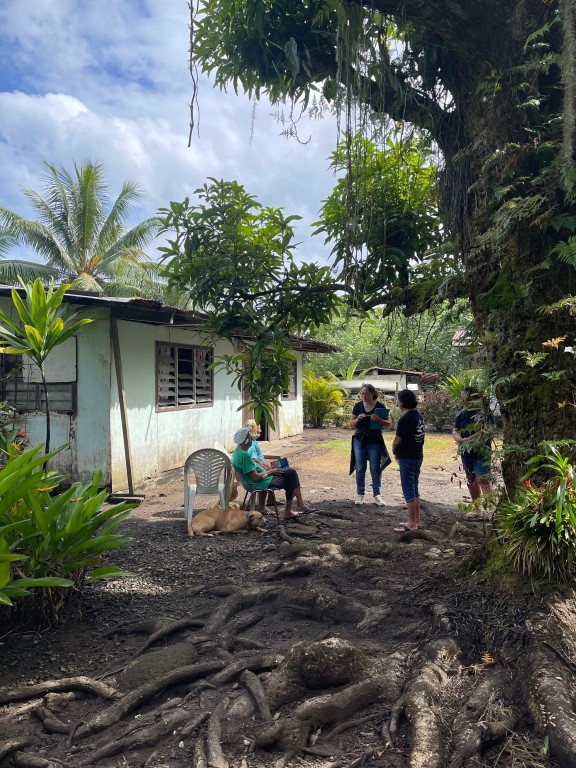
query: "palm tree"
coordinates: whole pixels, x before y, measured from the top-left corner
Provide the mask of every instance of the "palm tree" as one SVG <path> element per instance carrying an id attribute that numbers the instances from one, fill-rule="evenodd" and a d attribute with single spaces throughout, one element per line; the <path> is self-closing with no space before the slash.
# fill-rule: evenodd
<path id="1" fill-rule="evenodd" d="M 136 184 L 125 181 L 118 197 L 111 204 L 107 197 L 108 186 L 103 177 L 103 165 L 89 160 L 79 166 L 75 163 L 73 173 L 48 163 L 44 164 L 47 170 L 43 196 L 31 189 L 24 189 L 24 193 L 37 213 L 37 220 L 28 220 L 9 210 L 0 207 L 0 225 L 5 249 L 14 239 L 29 246 L 45 260 L 45 264 L 13 260 L 0 260 L 0 281 L 13 284 L 18 276 L 28 280 L 39 277 L 43 280 L 53 277 L 59 282 L 69 282 L 73 289 L 120 296 L 142 295 L 152 298 L 162 298 L 163 285 L 158 276 L 160 267 L 141 250 L 158 234 L 159 223 L 156 217 L 146 219 L 128 231 L 125 220 L 141 196 Z"/>

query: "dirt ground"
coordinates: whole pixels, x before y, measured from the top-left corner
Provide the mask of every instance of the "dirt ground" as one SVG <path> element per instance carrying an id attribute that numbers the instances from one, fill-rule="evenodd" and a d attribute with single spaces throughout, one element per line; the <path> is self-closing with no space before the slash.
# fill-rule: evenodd
<path id="1" fill-rule="evenodd" d="M 361 765 L 392 768 L 491 766 L 576 766 L 576 754 L 545 727 L 552 716 L 547 696 L 566 698 L 563 717 L 573 718 L 575 671 L 576 603 L 573 590 L 536 591 L 520 583 L 505 595 L 481 577 L 473 557 L 489 530 L 489 523 L 467 521 L 457 506 L 465 491 L 459 466 L 424 468 L 421 483 L 424 530 L 417 534 L 393 532 L 406 515 L 395 465 L 384 471 L 382 494 L 387 506 L 354 506 L 354 479 L 348 476 L 347 458 L 335 459 L 321 443 L 351 434 L 342 430 L 308 430 L 289 461 L 300 473 L 305 499 L 317 512 L 285 525 L 268 516 L 266 533 L 188 538 L 183 517 L 182 476 L 177 473 L 147 487 L 145 499 L 123 526 L 134 541 L 112 559 L 135 578 L 90 586 L 57 627 L 38 632 L 10 626 L 1 631 L 2 684 L 0 690 L 0 765 L 51 768 L 78 766 L 153 768 L 306 766 L 324 768 Z M 197 509 L 211 507 L 215 501 L 200 496 Z"/>

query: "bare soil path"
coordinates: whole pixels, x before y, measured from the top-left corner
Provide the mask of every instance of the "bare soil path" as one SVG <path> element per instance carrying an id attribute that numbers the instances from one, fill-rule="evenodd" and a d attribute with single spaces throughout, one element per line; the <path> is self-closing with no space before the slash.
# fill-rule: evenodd
<path id="1" fill-rule="evenodd" d="M 347 473 L 348 458 L 327 449 L 323 441 L 350 436 L 345 430 L 309 430 L 303 440 L 283 445 L 299 472 L 307 501 L 318 509 L 315 513 L 280 527 L 272 516 L 265 533 L 188 538 L 182 514 L 182 480 L 179 474 L 148 487 L 145 500 L 123 526 L 134 542 L 115 556 L 115 563 L 135 573 L 136 578 L 90 587 L 58 627 L 36 633 L 16 626 L 0 631 L 2 678 L 0 690 L 0 766 L 131 768 L 264 768 L 285 766 L 407 768 L 477 766 L 505 768 L 576 766 L 576 602 L 573 589 L 533 590 L 520 582 L 504 595 L 482 577 L 473 556 L 488 532 L 485 522 L 469 523 L 456 506 L 463 499 L 462 475 L 455 464 L 424 469 L 421 483 L 425 531 L 397 535 L 392 528 L 406 517 L 396 469 L 386 469 L 382 488 L 387 507 L 353 506 L 354 483 Z M 199 507 L 212 506 L 201 496 Z"/>

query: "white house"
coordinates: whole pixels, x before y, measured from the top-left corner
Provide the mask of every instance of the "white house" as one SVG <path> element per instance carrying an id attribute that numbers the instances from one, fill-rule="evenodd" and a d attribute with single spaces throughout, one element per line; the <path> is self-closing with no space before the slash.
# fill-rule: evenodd
<path id="1" fill-rule="evenodd" d="M 248 415 L 242 408 L 245 399 L 225 370 L 208 370 L 215 357 L 238 351 L 225 339 L 211 347 L 201 333 L 202 313 L 175 309 L 150 300 L 102 297 L 69 292 L 63 300 L 95 321 L 82 327 L 76 336 L 54 349 L 47 359 L 45 373 L 48 385 L 51 416 L 51 449 L 68 444 L 49 464 L 72 480 L 88 481 L 98 469 L 103 471 L 103 483 L 114 492 L 132 490 L 148 479 L 183 465 L 187 456 L 197 448 L 214 446 L 215 440 L 232 449 L 231 437 Z M 0 355 L 0 400 L 15 404 L 32 445 L 45 442 L 44 398 L 38 368 L 19 356 Z M 275 418 L 276 431 L 265 435 L 270 441 L 303 432 L 302 351 L 333 351 L 333 346 L 294 336 L 295 371 Z M 18 321 L 8 287 L 0 285 L 0 309 Z"/>
<path id="2" fill-rule="evenodd" d="M 380 367 L 368 368 L 362 378 L 347 380 L 341 380 L 341 384 L 353 394 L 357 394 L 364 384 L 372 384 L 382 395 L 393 396 L 399 391 L 406 388 L 412 389 L 416 391 L 419 389 L 419 383 L 423 374 L 422 372 Z"/>

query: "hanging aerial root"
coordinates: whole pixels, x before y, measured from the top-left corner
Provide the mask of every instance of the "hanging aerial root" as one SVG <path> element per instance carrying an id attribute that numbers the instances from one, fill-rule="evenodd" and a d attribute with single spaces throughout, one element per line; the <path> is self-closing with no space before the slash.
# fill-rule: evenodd
<path id="1" fill-rule="evenodd" d="M 447 680 L 449 672 L 455 669 L 458 655 L 458 648 L 453 640 L 446 638 L 432 642 L 427 648 L 425 656 L 417 672 L 407 684 L 401 697 L 393 707 L 389 731 L 393 740 L 397 737 L 400 718 L 403 712 L 410 724 L 411 736 L 411 751 L 410 764 L 411 768 L 440 768 L 443 764 L 443 752 L 439 718 L 433 707 L 433 701 L 435 696 Z"/>
<path id="2" fill-rule="evenodd" d="M 92 734 L 100 731 L 120 721 L 124 716 L 137 709 L 158 694 L 172 686 L 189 682 L 195 680 L 222 669 L 226 664 L 220 660 L 208 660 L 177 669 L 155 680 L 149 682 L 132 691 L 106 709 L 98 713 L 88 721 L 80 725 L 75 732 L 75 740 L 80 740 Z"/>

